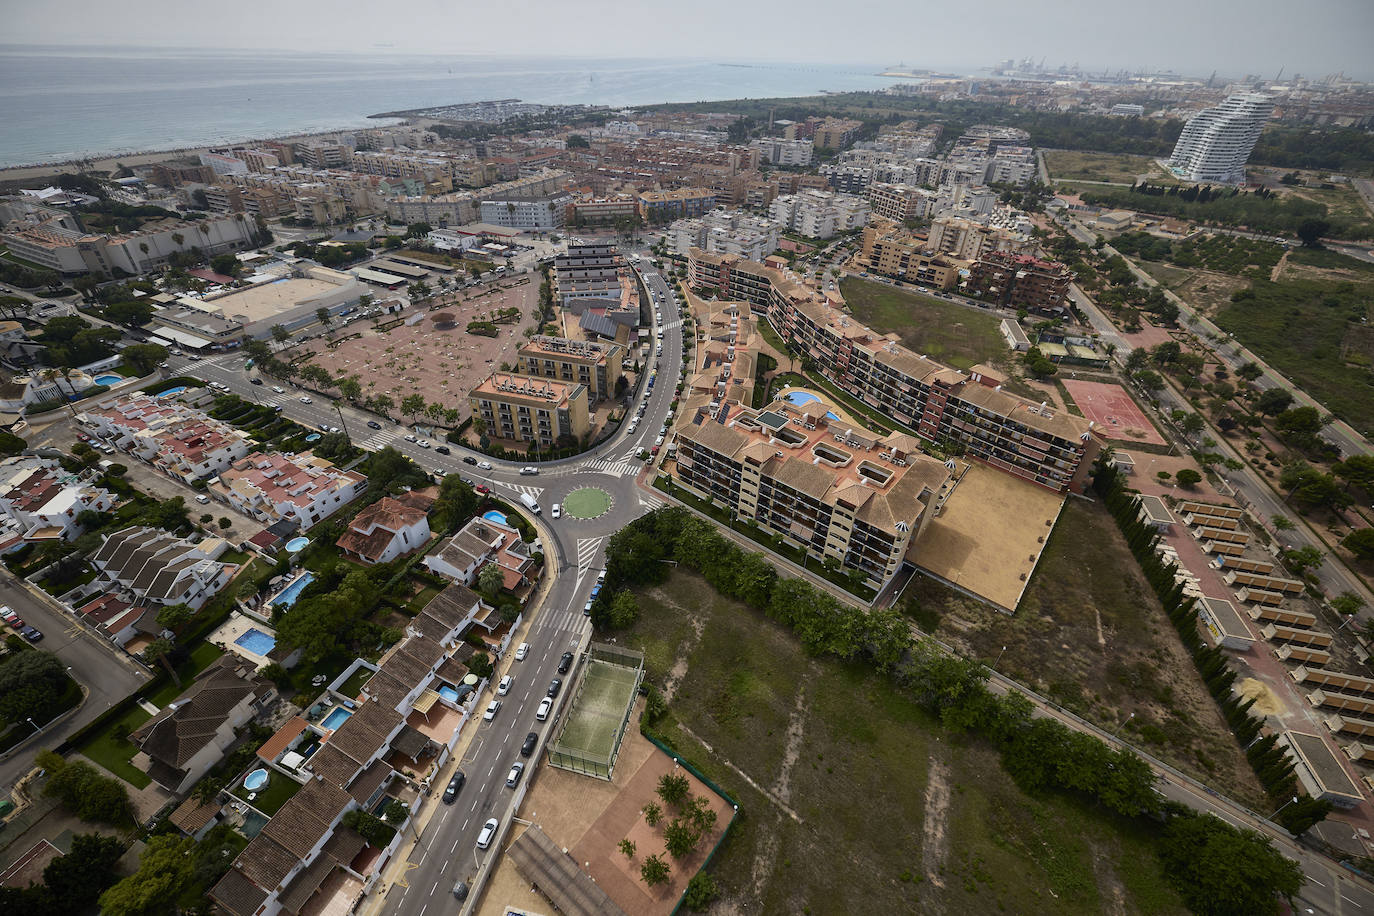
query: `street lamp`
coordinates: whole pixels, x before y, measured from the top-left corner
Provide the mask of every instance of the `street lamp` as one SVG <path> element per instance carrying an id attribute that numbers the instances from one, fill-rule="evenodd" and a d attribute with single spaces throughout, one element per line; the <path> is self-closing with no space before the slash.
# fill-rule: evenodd
<path id="1" fill-rule="evenodd" d="M 1116 728 L 1112 733 L 1112 737 L 1116 738 L 1121 730 L 1134 716 L 1134 712 L 1131 712 Z"/>
<path id="2" fill-rule="evenodd" d="M 997 670 L 1001 659 L 1006 650 L 1007 646 L 1005 644 L 999 652 L 996 662 L 994 663 L 993 670 Z"/>
<path id="3" fill-rule="evenodd" d="M 1298 797 L 1294 796 L 1287 802 L 1286 802 L 1266 820 L 1273 821 L 1278 815 L 1283 810 L 1290 805 L 1298 801 Z"/>

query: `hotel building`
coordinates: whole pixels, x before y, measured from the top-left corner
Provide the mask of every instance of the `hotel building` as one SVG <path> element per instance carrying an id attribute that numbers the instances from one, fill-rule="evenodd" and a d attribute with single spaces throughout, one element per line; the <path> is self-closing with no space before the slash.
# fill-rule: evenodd
<path id="1" fill-rule="evenodd" d="M 594 341 L 580 341 L 557 337 L 535 336 L 518 351 L 520 370 L 526 375 L 578 383 L 588 389 L 590 400 L 600 400 L 614 397 L 616 385 L 622 374 L 623 348 L 617 344 Z"/>
<path id="2" fill-rule="evenodd" d="M 807 287 L 781 272 L 757 263 L 693 250 L 689 257 L 689 284 L 715 290 L 723 297 L 743 299 L 765 313 L 772 328 L 795 352 L 805 354 L 830 381 L 871 408 L 875 413 L 905 426 L 926 440 L 957 447 L 967 456 L 1055 491 L 1082 490 L 1098 446 L 1089 421 L 1003 391 L 994 378 L 974 370 L 967 374 L 941 365 L 854 321 Z"/>

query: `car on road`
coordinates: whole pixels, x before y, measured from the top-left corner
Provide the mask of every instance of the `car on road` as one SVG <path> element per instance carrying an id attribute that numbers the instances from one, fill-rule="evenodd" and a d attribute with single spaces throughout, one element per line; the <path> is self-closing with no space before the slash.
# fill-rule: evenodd
<path id="1" fill-rule="evenodd" d="M 520 749 L 521 756 L 528 757 L 532 754 L 536 746 L 538 737 L 536 732 L 529 732 Z"/>
<path id="2" fill-rule="evenodd" d="M 530 647 L 528 642 L 522 642 L 517 649 L 514 657 L 516 661 L 522 661 L 527 657 Z"/>
<path id="3" fill-rule="evenodd" d="M 561 517 L 561 504 L 555 502 L 552 506 L 552 518 L 557 519 Z"/>
<path id="4" fill-rule="evenodd" d="M 490 846 L 499 825 L 497 819 L 491 817 L 484 825 L 476 842 L 477 849 L 485 850 Z"/>
<path id="5" fill-rule="evenodd" d="M 311 398 L 308 396 L 301 396 L 299 399 L 301 403 L 305 404 L 309 404 L 313 403 Z"/>
<path id="6" fill-rule="evenodd" d="M 499 695 L 504 696 L 508 694 L 513 682 L 513 677 L 510 675 L 506 675 L 500 680 L 497 691 Z"/>
<path id="7" fill-rule="evenodd" d="M 426 449 L 431 448 L 431 443 L 427 440 L 418 440 L 417 444 L 419 448 Z"/>
<path id="8" fill-rule="evenodd" d="M 43 633 L 33 626 L 30 625 L 25 627 L 20 631 L 24 638 L 33 643 L 36 643 L 44 638 Z"/>
<path id="9" fill-rule="evenodd" d="M 260 386 L 264 384 L 261 378 L 255 378 L 250 379 L 250 384 L 257 386 Z"/>
<path id="10" fill-rule="evenodd" d="M 462 901 L 468 897 L 469 893 L 469 887 L 466 881 L 460 880 L 454 886 L 453 891 L 453 895 L 457 900 Z"/>
<path id="11" fill-rule="evenodd" d="M 195 501 L 200 504 L 204 505 L 209 504 L 210 501 L 209 497 L 202 494 L 195 497 Z"/>
<path id="12" fill-rule="evenodd" d="M 444 445 L 437 445 L 434 449 L 437 453 L 445 455 L 450 455 L 451 451 L 449 447 Z"/>
<path id="13" fill-rule="evenodd" d="M 557 670 L 561 674 L 566 674 L 570 670 L 574 657 L 572 652 L 566 652 L 562 654 Z"/>
<path id="14" fill-rule="evenodd" d="M 379 430 L 382 428 L 380 423 L 374 420 L 370 420 L 366 422 L 369 429 Z"/>
<path id="15" fill-rule="evenodd" d="M 589 597 L 591 600 L 595 600 L 598 596 L 602 588 L 599 578 L 598 581 L 594 584 Z"/>
<path id="16" fill-rule="evenodd" d="M 442 797 L 444 804 L 452 804 L 463 787 L 465 783 L 465 775 L 462 771 L 458 771 L 450 780 Z"/>
<path id="17" fill-rule="evenodd" d="M 489 722 L 493 721 L 502 706 L 501 701 L 493 699 L 489 704 L 484 714 L 484 720 Z"/>
<path id="18" fill-rule="evenodd" d="M 660 434 L 655 441 L 655 447 L 658 447 L 662 445 L 664 441 L 664 436 Z"/>
<path id="19" fill-rule="evenodd" d="M 476 458 L 470 455 L 466 456 L 463 456 L 462 461 L 466 464 L 475 466 L 479 463 Z"/>
<path id="20" fill-rule="evenodd" d="M 271 390 L 275 393 L 284 393 L 284 388 L 277 385 L 272 385 Z"/>
<path id="21" fill-rule="evenodd" d="M 520 469 L 519 473 L 523 476 L 530 476 L 539 474 L 538 468 L 531 466 L 525 466 Z"/>
<path id="22" fill-rule="evenodd" d="M 477 466 L 482 470 L 490 471 L 494 468 L 490 462 L 484 460 L 479 462 L 478 462 Z"/>
<path id="23" fill-rule="evenodd" d="M 474 492 L 484 495 L 489 495 L 493 492 L 490 488 L 483 484 L 479 484 L 474 487 Z"/>
<path id="24" fill-rule="evenodd" d="M 536 719 L 539 721 L 544 721 L 546 720 L 552 705 L 552 698 L 546 696 L 540 703 L 536 713 Z"/>
<path id="25" fill-rule="evenodd" d="M 506 779 L 506 786 L 509 788 L 515 788 L 518 784 L 523 774 L 525 767 L 524 762 L 516 762 L 511 768 Z"/>
<path id="26" fill-rule="evenodd" d="M 594 599 L 589 599 L 584 605 L 583 612 L 585 616 L 590 616 L 591 610 L 594 603 Z"/>
<path id="27" fill-rule="evenodd" d="M 606 575 L 606 571 L 603 567 L 603 569 L 599 571 L 597 578 L 598 583 L 604 582 Z"/>
<path id="28" fill-rule="evenodd" d="M 413 434 L 406 434 L 404 437 L 404 441 L 412 443 L 416 443 L 418 441 L 417 437 Z"/>
<path id="29" fill-rule="evenodd" d="M 323 432 L 330 432 L 330 426 L 326 423 L 318 423 L 318 429 Z"/>
<path id="30" fill-rule="evenodd" d="M 561 678 L 553 678 L 550 683 L 547 693 L 547 698 L 556 698 L 561 689 L 562 683 Z"/>

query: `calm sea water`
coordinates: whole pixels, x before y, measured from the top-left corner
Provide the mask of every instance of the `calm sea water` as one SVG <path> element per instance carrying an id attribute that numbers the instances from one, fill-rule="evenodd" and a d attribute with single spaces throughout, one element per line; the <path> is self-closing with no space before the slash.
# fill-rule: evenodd
<path id="1" fill-rule="evenodd" d="M 81 49 L 0 45 L 0 167 L 92 156 L 186 147 L 287 134 L 367 126 L 366 115 L 384 111 L 497 98 L 519 98 L 529 102 L 631 105 L 661 102 L 814 94 L 821 90 L 877 89 L 895 82 L 875 75 L 882 66 L 791 64 L 736 66 L 710 61 L 606 60 L 556 58 L 175 51 L 120 48 Z"/>

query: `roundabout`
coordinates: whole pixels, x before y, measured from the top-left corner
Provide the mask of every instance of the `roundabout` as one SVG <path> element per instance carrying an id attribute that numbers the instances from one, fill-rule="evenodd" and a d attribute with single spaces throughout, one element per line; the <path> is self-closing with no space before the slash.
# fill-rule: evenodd
<path id="1" fill-rule="evenodd" d="M 570 492 L 563 500 L 562 510 L 565 515 L 574 518 L 586 520 L 598 518 L 610 510 L 614 501 L 608 491 L 595 487 L 581 487 Z"/>

